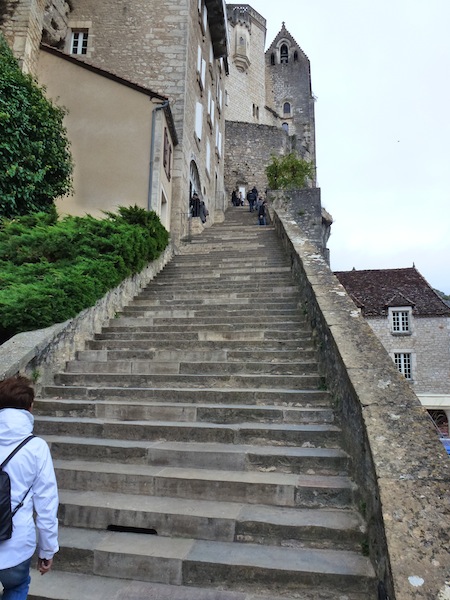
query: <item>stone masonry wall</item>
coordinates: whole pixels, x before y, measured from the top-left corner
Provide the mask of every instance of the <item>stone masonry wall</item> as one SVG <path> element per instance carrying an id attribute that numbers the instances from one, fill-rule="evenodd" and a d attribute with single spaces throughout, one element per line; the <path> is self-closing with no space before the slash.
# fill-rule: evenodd
<path id="1" fill-rule="evenodd" d="M 392 336 L 387 318 L 367 318 L 368 323 L 390 355 L 396 352 L 412 352 L 412 369 L 413 381 L 412 386 L 416 394 L 424 393 L 431 394 L 450 394 L 450 319 L 445 317 L 419 317 L 412 315 L 412 335 Z"/>
<path id="2" fill-rule="evenodd" d="M 257 189 L 264 194 L 268 184 L 265 169 L 270 162 L 272 154 L 278 155 L 288 153 L 291 149 L 291 140 L 282 129 L 270 126 L 227 121 L 225 129 L 226 158 L 225 163 L 225 188 L 229 197 L 233 189 L 239 184 L 245 185 L 247 189 L 256 185 Z"/>
<path id="3" fill-rule="evenodd" d="M 379 580 L 385 584 L 390 600 L 445 600 L 450 597 L 450 585 L 448 581 L 449 504 L 450 500 L 450 461 L 423 407 L 341 285 L 331 271 L 316 245 L 312 244 L 302 229 L 281 210 L 273 212 L 273 223 L 291 260 L 293 274 L 302 291 L 308 318 L 316 344 L 322 376 L 333 396 L 347 448 L 354 458 L 353 475 L 358 485 L 355 498 L 368 524 L 369 550 Z"/>
<path id="4" fill-rule="evenodd" d="M 65 0 L 0 0 L 0 29 L 5 36 L 16 57 L 19 61 L 24 72 L 35 73 L 36 71 L 40 44 L 42 39 L 50 45 L 61 46 L 67 34 L 67 18 L 69 7 Z"/>
<path id="5" fill-rule="evenodd" d="M 311 91 L 310 68 L 308 58 L 300 52 L 298 62 L 291 61 L 286 64 L 270 65 L 270 53 L 266 54 L 266 67 L 269 80 L 268 87 L 274 98 L 274 107 L 278 114 L 283 115 L 283 103 L 290 102 L 293 117 L 285 119 L 289 126 L 289 135 L 296 135 L 298 142 L 298 151 L 306 158 L 315 160 L 315 135 L 314 102 Z"/>
<path id="6" fill-rule="evenodd" d="M 273 114 L 265 109 L 266 101 L 265 72 L 265 58 L 264 54 L 266 34 L 266 20 L 248 5 L 227 4 L 228 16 L 228 25 L 230 44 L 230 54 L 229 65 L 230 73 L 226 84 L 228 103 L 226 110 L 226 119 L 230 121 L 275 125 L 277 120 Z M 240 63 L 236 61 L 235 56 L 238 51 L 237 45 L 240 35 L 244 36 L 248 43 L 247 53 L 248 57 L 248 65 L 245 71 L 237 69 Z M 239 21 L 236 17 L 242 10 L 246 20 Z"/>
<path id="7" fill-rule="evenodd" d="M 35 72 L 39 47 L 41 41 L 44 15 L 45 0 L 3 0 L 0 9 L 2 15 L 1 28 L 14 54 L 19 61 L 24 72 L 31 73 Z"/>

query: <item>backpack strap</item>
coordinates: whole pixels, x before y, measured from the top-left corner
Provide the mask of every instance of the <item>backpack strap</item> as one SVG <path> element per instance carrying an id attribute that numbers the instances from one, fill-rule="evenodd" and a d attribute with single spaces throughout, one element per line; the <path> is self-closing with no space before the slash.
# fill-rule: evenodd
<path id="1" fill-rule="evenodd" d="M 35 437 L 32 433 L 31 435 L 24 439 L 7 457 L 1 464 L 0 469 L 4 469 L 3 468 L 16 453 L 29 441 L 33 438 Z"/>

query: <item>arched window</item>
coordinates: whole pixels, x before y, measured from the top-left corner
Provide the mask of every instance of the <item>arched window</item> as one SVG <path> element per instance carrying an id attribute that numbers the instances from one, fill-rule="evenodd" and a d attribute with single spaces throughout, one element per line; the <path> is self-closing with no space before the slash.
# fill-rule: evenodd
<path id="1" fill-rule="evenodd" d="M 284 122 L 282 125 L 283 130 L 287 133 L 289 133 L 289 127 L 288 123 Z"/>
<path id="2" fill-rule="evenodd" d="M 291 111 L 291 106 L 289 102 L 285 102 L 283 105 L 283 114 L 286 115 L 290 115 Z"/>
<path id="3" fill-rule="evenodd" d="M 294 62 L 297 62 L 298 60 L 298 52 L 296 51 L 294 51 Z"/>
<path id="4" fill-rule="evenodd" d="M 270 63 L 272 66 L 275 65 L 275 55 L 276 54 L 272 53 L 271 52 Z"/>
<path id="5" fill-rule="evenodd" d="M 283 63 L 288 63 L 288 48 L 286 44 L 283 44 L 280 49 L 280 62 Z"/>

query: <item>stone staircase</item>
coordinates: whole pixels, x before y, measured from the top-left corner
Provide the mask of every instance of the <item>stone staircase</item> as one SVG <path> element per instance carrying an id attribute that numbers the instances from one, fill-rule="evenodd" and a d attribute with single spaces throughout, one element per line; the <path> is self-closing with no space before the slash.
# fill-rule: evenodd
<path id="1" fill-rule="evenodd" d="M 137 298 L 90 342 L 42 394 L 36 405 L 36 429 L 51 445 L 60 491 L 60 547 L 52 572 L 43 578 L 33 575 L 29 598 L 50 600 L 195 600 L 345 600 L 375 599 L 376 582 L 372 566 L 362 550 L 366 546 L 364 522 L 354 506 L 355 486 L 348 475 L 349 456 L 339 447 L 340 431 L 333 412 L 332 401 L 319 375 L 311 340 L 302 311 L 299 290 L 292 281 L 289 265 L 272 227 L 258 227 L 255 215 L 242 208 L 229 209 L 225 223 L 211 227 L 191 242 Z"/>

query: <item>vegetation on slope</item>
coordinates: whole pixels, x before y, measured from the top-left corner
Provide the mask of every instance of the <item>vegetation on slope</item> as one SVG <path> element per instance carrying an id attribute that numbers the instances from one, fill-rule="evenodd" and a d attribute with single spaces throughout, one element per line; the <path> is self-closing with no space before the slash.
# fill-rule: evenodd
<path id="1" fill-rule="evenodd" d="M 156 214 L 136 207 L 120 207 L 118 214 L 107 213 L 105 220 L 98 220 L 91 217 L 68 217 L 58 221 L 56 211 L 37 213 L 12 219 L 1 218 L 0 223 L 0 344 L 17 333 L 46 327 L 73 317 L 82 310 L 91 306 L 109 290 L 117 285 L 127 277 L 140 271 L 151 261 L 157 258 L 168 244 L 169 236 Z"/>

